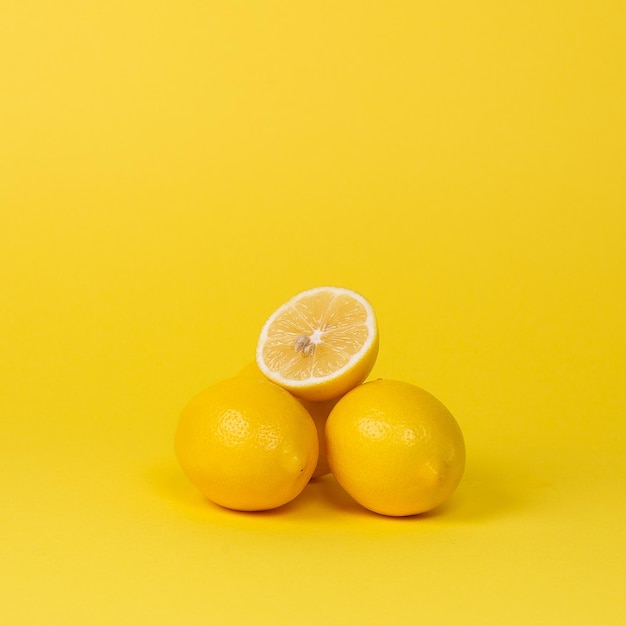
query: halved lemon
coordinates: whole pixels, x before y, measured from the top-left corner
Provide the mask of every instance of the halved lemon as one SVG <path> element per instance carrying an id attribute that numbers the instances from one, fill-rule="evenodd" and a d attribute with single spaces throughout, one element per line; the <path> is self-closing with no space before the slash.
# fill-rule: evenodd
<path id="1" fill-rule="evenodd" d="M 318 401 L 338 398 L 363 381 L 372 370 L 378 351 L 378 330 L 375 316 L 372 306 L 363 296 L 349 289 L 336 287 L 318 287 L 300 293 L 278 308 L 269 318 L 262 329 L 257 346 L 256 359 L 258 367 L 267 378 L 301 398 Z"/>

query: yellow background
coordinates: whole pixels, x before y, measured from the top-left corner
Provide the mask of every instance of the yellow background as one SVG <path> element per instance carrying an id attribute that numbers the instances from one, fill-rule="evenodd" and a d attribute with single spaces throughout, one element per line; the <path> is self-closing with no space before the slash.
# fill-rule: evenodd
<path id="1" fill-rule="evenodd" d="M 390 1 L 164 0 L 159 2 L 3 0 L 0 7 L 0 619 L 3 624 L 513 624 L 614 625 L 626 623 L 626 431 L 626 3 L 620 0 L 426 2 Z M 322 284 L 337 284 L 363 292 L 378 312 L 382 349 L 373 375 L 412 381 L 440 397 L 461 423 L 469 452 L 465 478 L 451 501 L 433 514 L 407 519 L 382 518 L 355 506 L 330 477 L 310 485 L 296 501 L 273 513 L 231 513 L 203 501 L 181 474 L 173 455 L 173 435 L 179 411 L 193 394 L 251 362 L 259 328 L 273 309 L 299 290 Z"/>

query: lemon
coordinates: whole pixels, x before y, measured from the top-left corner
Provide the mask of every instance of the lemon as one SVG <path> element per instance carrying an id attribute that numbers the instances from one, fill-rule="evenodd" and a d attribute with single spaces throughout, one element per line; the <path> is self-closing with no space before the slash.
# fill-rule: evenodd
<path id="1" fill-rule="evenodd" d="M 300 399 L 301 403 L 311 416 L 316 427 L 318 435 L 319 445 L 319 455 L 317 463 L 311 478 L 317 478 L 330 473 L 330 468 L 327 457 L 325 434 L 325 427 L 328 416 L 338 400 L 316 401 L 312 401 Z"/>
<path id="2" fill-rule="evenodd" d="M 309 413 L 313 420 L 317 430 L 319 445 L 319 452 L 318 461 L 311 478 L 316 478 L 330 473 L 330 470 L 327 459 L 324 433 L 326 420 L 331 410 L 336 403 L 336 400 L 320 401 L 310 401 L 302 399 L 297 399 Z M 244 367 L 237 375 L 242 376 L 262 379 L 267 380 L 254 361 Z"/>
<path id="3" fill-rule="evenodd" d="M 325 430 L 328 459 L 333 474 L 341 486 L 361 505 L 377 513 L 393 516 L 405 516 L 425 512 L 441 504 L 454 492 L 463 475 L 465 463 L 465 447 L 462 432 L 455 418 L 441 402 L 425 390 L 408 383 L 390 380 L 376 380 L 359 385 L 339 400 L 329 415 Z"/>
<path id="4" fill-rule="evenodd" d="M 239 376 L 213 385 L 192 399 L 180 415 L 175 437 L 175 452 L 181 467 L 188 478 L 208 499 L 224 507 L 245 511 L 265 510 L 278 507 L 292 500 L 299 495 L 310 479 L 317 463 L 319 446 L 316 428 L 310 415 L 297 400 L 282 388 L 269 381 L 245 376 Z"/>
<path id="5" fill-rule="evenodd" d="M 378 351 L 378 332 L 376 319 L 372 306 L 363 296 L 349 289 L 334 287 L 318 287 L 300 293 L 278 308 L 264 324 L 257 344 L 256 361 L 260 370 L 267 378 L 301 398 L 314 401 L 324 401 L 338 398 L 363 381 L 372 370 Z"/>

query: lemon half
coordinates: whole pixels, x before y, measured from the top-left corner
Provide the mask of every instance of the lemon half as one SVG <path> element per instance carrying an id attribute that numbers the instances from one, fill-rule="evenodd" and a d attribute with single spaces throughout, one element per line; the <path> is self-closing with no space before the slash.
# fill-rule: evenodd
<path id="1" fill-rule="evenodd" d="M 281 306 L 269 317 L 261 331 L 256 352 L 256 362 L 262 373 L 269 379 L 299 397 L 307 400 L 322 401 L 338 398 L 363 381 L 371 371 L 377 357 L 379 344 L 376 318 L 371 304 L 361 295 L 349 289 L 336 287 L 319 287 L 299 293 Z"/>

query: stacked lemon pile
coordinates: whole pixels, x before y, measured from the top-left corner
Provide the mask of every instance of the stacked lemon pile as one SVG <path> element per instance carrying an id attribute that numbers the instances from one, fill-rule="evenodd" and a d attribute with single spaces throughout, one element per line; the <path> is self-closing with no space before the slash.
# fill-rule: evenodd
<path id="1" fill-rule="evenodd" d="M 408 383 L 381 379 L 364 383 L 378 355 L 378 329 L 371 303 L 352 290 L 322 286 L 299 294 L 274 311 L 261 330 L 255 361 L 234 378 L 213 385 L 192 399 L 180 416 L 174 446 L 181 467 L 193 484 L 210 500 L 225 507 L 247 511 L 272 509 L 288 502 L 300 494 L 310 479 L 332 472 L 339 483 L 359 504 L 382 515 L 401 516 L 416 514 L 435 508 L 450 496 L 461 480 L 465 463 L 464 439 L 456 420 L 441 402 L 424 390 Z"/>

